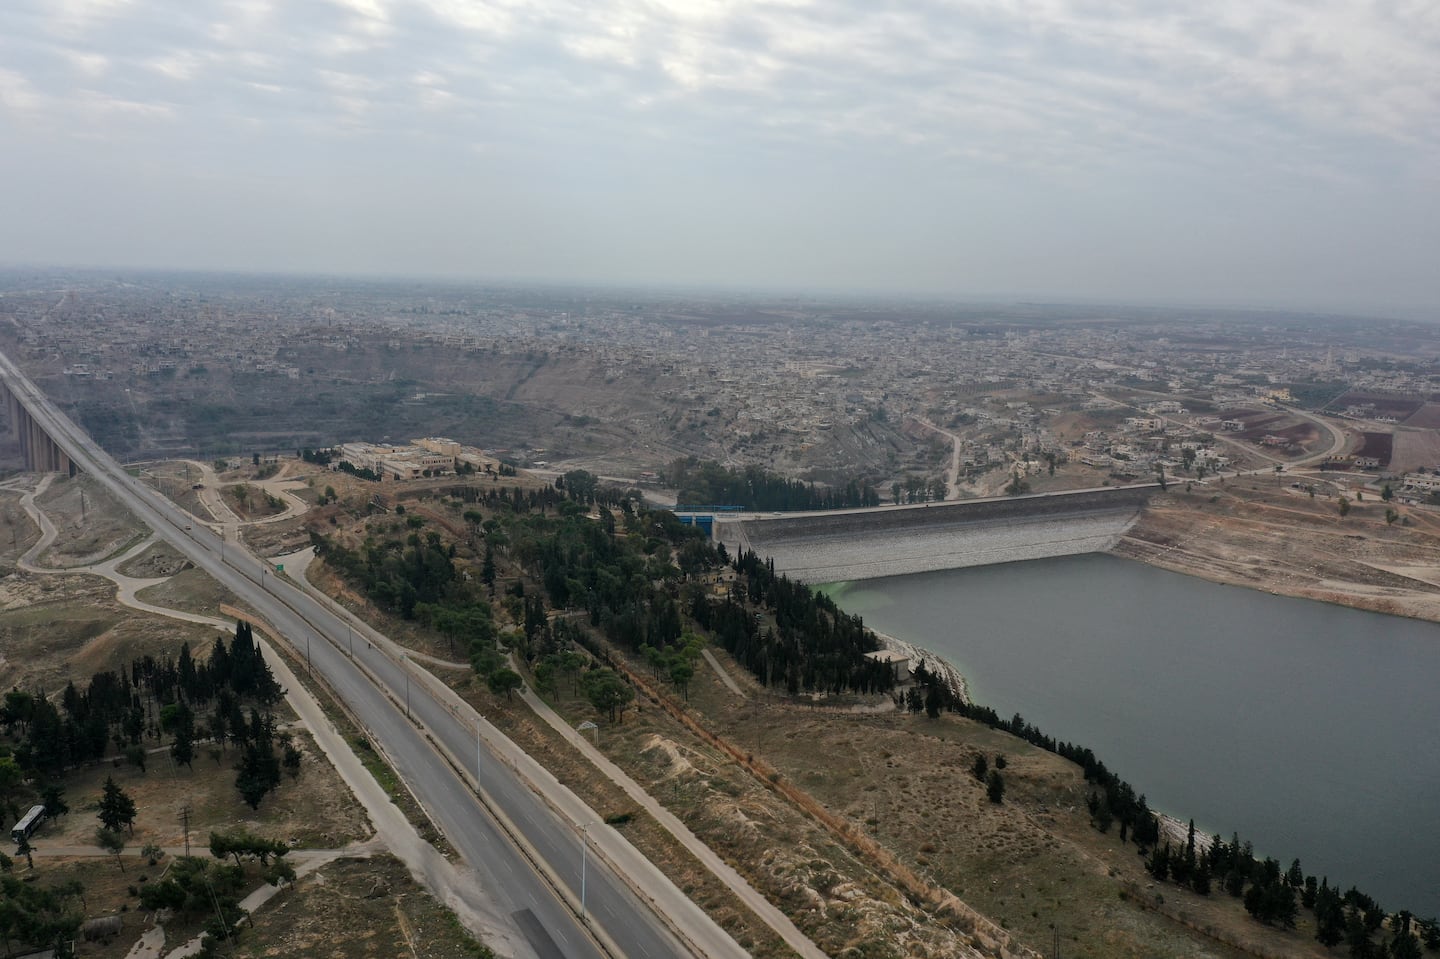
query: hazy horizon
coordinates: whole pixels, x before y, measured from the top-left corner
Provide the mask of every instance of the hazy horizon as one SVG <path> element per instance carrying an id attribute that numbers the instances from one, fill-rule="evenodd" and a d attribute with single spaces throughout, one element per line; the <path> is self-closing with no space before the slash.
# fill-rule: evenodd
<path id="1" fill-rule="evenodd" d="M 1348 320 L 1387 320 L 1440 323 L 1440 307 L 1395 305 L 1389 308 L 1342 308 L 1320 304 L 1273 303 L 1192 299 L 1097 297 L 999 291 L 970 293 L 905 289 L 819 288 L 674 283 L 505 276 L 474 276 L 434 273 L 389 273 L 329 271 L 241 270 L 219 268 L 39 263 L 0 263 L 0 272 L 78 273 L 120 281 L 144 277 L 252 280 L 270 278 L 285 282 L 346 283 L 386 285 L 431 284 L 444 287 L 607 294 L 630 294 L 660 297 L 735 298 L 764 305 L 795 299 L 823 304 L 910 307 L 1021 307 L 1135 310 L 1199 311 L 1217 314 L 1254 314 Z"/>
<path id="2" fill-rule="evenodd" d="M 120 0 L 19 0 L 0 12 L 0 170 L 11 184 L 0 261 L 80 267 L 647 287 L 1311 311 L 1440 319 L 1440 287 L 1433 261 L 1440 230 L 1440 17 L 1422 3 L 1365 11 L 1341 0 L 1298 7 L 1276 1 L 1096 8 L 1076 1 L 918 4 L 905 8 L 798 0 L 730 4 L 689 0 L 467 4 L 450 0 L 332 0 L 299 6 L 252 0 L 136 4 Z"/>

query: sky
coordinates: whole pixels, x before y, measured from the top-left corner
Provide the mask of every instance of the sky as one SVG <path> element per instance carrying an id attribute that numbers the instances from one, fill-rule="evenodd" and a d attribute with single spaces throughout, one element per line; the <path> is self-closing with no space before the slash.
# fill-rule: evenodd
<path id="1" fill-rule="evenodd" d="M 1433 0 L 724 0 L 3 0 L 0 20 L 0 263 L 304 272 L 1104 300 L 1440 314 L 1440 5 Z"/>

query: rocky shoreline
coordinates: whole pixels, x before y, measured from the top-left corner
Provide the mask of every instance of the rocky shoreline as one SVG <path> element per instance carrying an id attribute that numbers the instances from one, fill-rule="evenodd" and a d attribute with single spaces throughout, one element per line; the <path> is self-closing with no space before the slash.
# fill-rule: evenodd
<path id="1" fill-rule="evenodd" d="M 923 663 L 927 671 L 934 675 L 939 675 L 950 691 L 965 703 L 970 703 L 968 684 L 960 670 L 941 656 L 924 648 L 871 629 L 886 650 L 900 653 L 908 657 L 912 664 L 912 669 Z"/>

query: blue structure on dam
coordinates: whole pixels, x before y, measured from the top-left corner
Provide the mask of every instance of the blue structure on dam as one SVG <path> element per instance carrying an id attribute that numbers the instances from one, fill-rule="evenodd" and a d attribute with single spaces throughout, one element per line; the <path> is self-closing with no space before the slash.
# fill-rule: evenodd
<path id="1" fill-rule="evenodd" d="M 733 514 L 743 512 L 745 508 L 740 506 L 712 505 L 678 505 L 672 510 L 682 524 L 696 526 L 703 530 L 707 537 L 712 537 L 717 514 Z"/>

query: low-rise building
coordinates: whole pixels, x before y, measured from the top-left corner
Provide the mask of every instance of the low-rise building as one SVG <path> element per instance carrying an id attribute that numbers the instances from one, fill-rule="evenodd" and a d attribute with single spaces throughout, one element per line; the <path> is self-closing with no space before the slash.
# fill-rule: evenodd
<path id="1" fill-rule="evenodd" d="M 459 442 L 444 437 L 426 437 L 412 440 L 412 445 L 434 454 L 448 457 L 453 461 L 461 455 L 462 448 Z"/>
<path id="2" fill-rule="evenodd" d="M 412 479 L 443 474 L 454 471 L 455 457 L 433 452 L 418 446 L 383 445 L 360 442 L 353 442 L 341 445 L 341 459 L 358 468 L 364 468 L 383 476 L 391 476 L 397 479 Z"/>
<path id="3" fill-rule="evenodd" d="M 864 654 L 866 658 L 874 662 L 885 663 L 891 665 L 896 681 L 900 683 L 908 682 L 911 678 L 910 659 L 905 654 L 894 650 L 880 650 Z"/>

